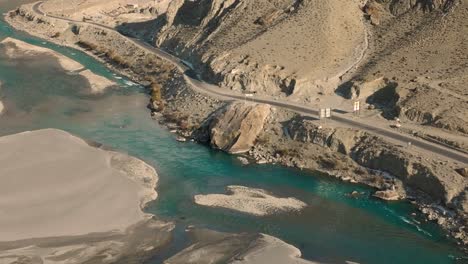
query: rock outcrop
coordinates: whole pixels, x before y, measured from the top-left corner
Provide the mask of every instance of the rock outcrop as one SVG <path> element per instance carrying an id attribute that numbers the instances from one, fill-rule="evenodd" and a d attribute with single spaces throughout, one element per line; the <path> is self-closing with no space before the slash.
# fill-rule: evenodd
<path id="1" fill-rule="evenodd" d="M 348 91 L 345 91 L 345 96 L 350 99 L 361 99 L 365 100 L 370 96 L 389 85 L 389 80 L 383 77 L 380 77 L 375 79 L 366 81 L 364 80 L 357 81 L 351 82 L 353 83 L 348 86 L 350 87 Z"/>
<path id="2" fill-rule="evenodd" d="M 373 196 L 383 200 L 392 201 L 398 200 L 401 198 L 397 192 L 392 190 L 386 190 L 382 191 L 379 191 L 375 192 Z"/>
<path id="3" fill-rule="evenodd" d="M 365 167 L 387 172 L 403 181 L 406 185 L 424 192 L 429 195 L 435 200 L 439 200 L 448 205 L 455 201 L 456 198 L 463 193 L 467 184 L 463 176 L 448 167 L 440 165 L 438 161 L 431 159 L 422 159 L 407 151 L 403 148 L 389 143 L 378 137 L 362 131 L 344 128 L 321 128 L 310 121 L 301 119 L 302 120 L 293 120 L 288 126 L 288 132 L 294 140 L 306 143 L 307 142 L 313 143 L 340 152 L 349 156 L 359 164 Z"/>
<path id="4" fill-rule="evenodd" d="M 464 167 L 466 168 L 461 168 L 457 169 L 457 172 L 461 175 L 466 178 L 468 178 L 468 167 Z"/>
<path id="5" fill-rule="evenodd" d="M 249 151 L 253 145 L 258 135 L 262 130 L 265 122 L 270 112 L 270 106 L 262 104 L 254 104 L 238 102 L 229 104 L 218 112 L 211 121 L 209 126 L 210 144 L 215 148 L 231 153 L 241 153 Z"/>

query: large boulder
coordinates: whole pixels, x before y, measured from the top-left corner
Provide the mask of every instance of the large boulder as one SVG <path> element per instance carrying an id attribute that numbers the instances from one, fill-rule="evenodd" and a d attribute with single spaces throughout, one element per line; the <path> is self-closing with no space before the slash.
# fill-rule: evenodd
<path id="1" fill-rule="evenodd" d="M 231 153 L 241 153 L 249 151 L 253 145 L 258 135 L 263 129 L 266 120 L 270 113 L 270 106 L 263 104 L 256 104 L 237 102 L 228 105 L 217 113 L 212 120 L 209 126 L 210 144 L 215 148 Z"/>

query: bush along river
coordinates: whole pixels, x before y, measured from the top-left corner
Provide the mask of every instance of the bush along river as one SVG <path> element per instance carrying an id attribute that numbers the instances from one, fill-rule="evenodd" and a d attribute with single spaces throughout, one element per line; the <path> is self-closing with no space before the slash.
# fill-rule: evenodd
<path id="1" fill-rule="evenodd" d="M 187 246 L 189 242 L 184 232 L 185 227 L 190 225 L 228 232 L 261 232 L 275 236 L 301 249 L 304 258 L 329 263 L 343 263 L 347 260 L 362 263 L 423 263 L 427 264 L 460 263 L 463 255 L 435 224 L 424 220 L 409 202 L 385 202 L 371 198 L 371 190 L 366 187 L 339 182 L 319 173 L 304 172 L 271 165 L 254 165 L 244 166 L 234 157 L 192 142 L 180 143 L 175 140 L 175 136 L 151 119 L 145 107 L 149 97 L 143 88 L 111 72 L 96 60 L 79 51 L 58 46 L 13 30 L 5 23 L 0 20 L 0 41 L 7 37 L 13 37 L 32 44 L 53 49 L 79 62 L 89 69 L 118 83 L 118 87 L 99 95 L 90 95 L 85 92 L 89 87 L 88 81 L 81 76 L 68 74 L 62 69 L 54 58 L 44 56 L 11 58 L 5 55 L 5 50 L 0 48 L 0 97 L 8 110 L 0 119 L 0 135 L 43 128 L 58 128 L 140 158 L 154 166 L 160 175 L 159 198 L 148 206 L 147 211 L 165 219 L 175 221 L 177 226 L 171 246 L 150 262 L 158 263 Z M 195 194 L 224 193 L 227 185 L 239 185 L 264 189 L 277 195 L 295 197 L 308 204 L 302 212 L 257 217 L 222 209 L 198 206 L 192 201 Z M 353 190 L 362 194 L 357 197 L 348 196 Z M 0 11 L 5 12 L 8 7 L 0 2 Z"/>

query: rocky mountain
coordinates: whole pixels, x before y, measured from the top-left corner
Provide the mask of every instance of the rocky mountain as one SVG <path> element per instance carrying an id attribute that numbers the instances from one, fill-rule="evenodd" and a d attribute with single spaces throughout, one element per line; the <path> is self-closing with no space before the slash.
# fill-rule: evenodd
<path id="1" fill-rule="evenodd" d="M 389 92 L 394 94 L 384 98 L 388 100 L 397 99 L 386 105 L 381 102 L 372 102 L 378 107 L 393 111 L 393 115 L 420 124 L 430 125 L 466 135 L 468 131 L 468 91 L 465 84 L 468 79 L 468 7 L 467 1 L 447 0 L 426 0 L 416 1 L 410 0 L 395 1 L 369 1 L 364 8 L 366 15 L 372 23 L 372 41 L 366 60 L 350 78 L 353 83 L 364 80 L 369 81 L 379 77 L 388 78 L 392 83 Z"/>
<path id="2" fill-rule="evenodd" d="M 255 1 L 237 0 L 200 0 L 194 1 L 172 0 L 165 15 L 146 25 L 154 33 L 148 36 L 157 45 L 185 59 L 201 71 L 205 79 L 236 91 L 252 91 L 262 94 L 307 102 L 320 101 L 324 95 L 339 95 L 355 84 L 385 78 L 388 85 L 384 85 L 358 97 L 384 111 L 388 119 L 398 116 L 412 122 L 430 125 L 464 134 L 468 132 L 468 98 L 465 84 L 468 78 L 467 35 L 468 11 L 466 1 L 454 0 L 371 0 L 367 1 L 335 0 L 318 1 L 298 0 Z M 378 90 L 385 95 L 383 102 L 371 97 Z M 127 25 L 127 30 L 131 30 L 132 25 Z"/>
<path id="3" fill-rule="evenodd" d="M 244 0 L 203 0 L 193 1 L 173 0 L 164 18 L 160 18 L 155 27 L 154 41 L 156 45 L 172 51 L 190 62 L 203 72 L 205 78 L 234 90 L 243 91 L 248 90 L 270 95 L 289 96 L 300 98 L 321 92 L 332 93 L 339 80 L 339 76 L 345 72 L 359 60 L 367 44 L 365 25 L 362 17 L 359 2 L 350 0 L 305 1 L 301 0 L 250 1 Z"/>

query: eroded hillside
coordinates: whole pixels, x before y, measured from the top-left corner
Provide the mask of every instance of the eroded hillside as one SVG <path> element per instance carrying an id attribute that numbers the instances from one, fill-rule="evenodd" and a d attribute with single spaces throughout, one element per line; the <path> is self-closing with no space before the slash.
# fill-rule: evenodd
<path id="1" fill-rule="evenodd" d="M 184 57 L 196 65 L 204 65 L 204 76 L 231 89 L 262 92 L 269 95 L 280 95 L 301 98 L 305 96 L 315 96 L 317 92 L 330 93 L 338 83 L 338 77 L 359 61 L 366 46 L 366 33 L 359 2 L 350 0 L 304 1 L 300 0 L 253 1 L 241 0 L 222 1 L 218 0 L 183 1 L 176 0 L 171 2 L 163 25 L 156 34 L 155 41 L 157 45 L 173 51 Z"/>
<path id="2" fill-rule="evenodd" d="M 376 106 L 386 108 L 395 115 L 419 124 L 430 125 L 466 135 L 468 131 L 468 90 L 466 85 L 468 78 L 468 5 L 466 1 L 445 0 L 395 1 L 369 1 L 366 10 L 372 23 L 373 39 L 368 58 L 351 77 L 352 80 L 372 80 L 378 77 L 384 77 L 390 79 L 396 87 L 395 91 L 396 101 L 392 104 L 383 106 L 377 102 Z M 392 96 L 384 99 L 392 100 Z"/>

